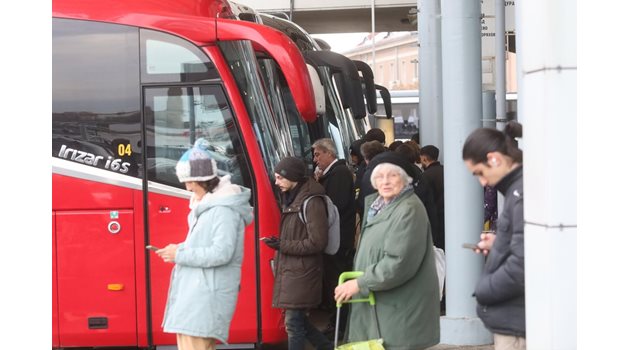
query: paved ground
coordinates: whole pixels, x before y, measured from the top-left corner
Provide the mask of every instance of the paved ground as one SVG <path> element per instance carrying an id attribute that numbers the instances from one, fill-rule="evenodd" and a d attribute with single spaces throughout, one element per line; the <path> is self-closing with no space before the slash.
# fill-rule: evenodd
<path id="1" fill-rule="evenodd" d="M 453 345 L 443 344 L 439 344 L 426 350 L 494 350 L 494 345 L 469 346 Z M 319 329 L 325 329 L 328 319 L 326 314 L 320 311 L 315 310 L 311 312 L 311 320 L 315 326 Z M 269 350 L 287 350 L 286 344 L 279 344 L 276 346 L 270 347 Z M 308 344 L 306 348 L 307 350 L 311 350 L 315 349 Z"/>
<path id="2" fill-rule="evenodd" d="M 435 346 L 428 349 L 429 350 L 494 350 L 494 346 L 493 345 L 471 346 L 462 346 L 454 345 L 440 344 Z"/>

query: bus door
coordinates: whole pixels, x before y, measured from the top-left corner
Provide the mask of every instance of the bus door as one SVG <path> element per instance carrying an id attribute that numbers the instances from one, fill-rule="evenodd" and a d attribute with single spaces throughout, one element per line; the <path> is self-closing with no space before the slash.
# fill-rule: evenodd
<path id="1" fill-rule="evenodd" d="M 231 182 L 252 189 L 251 176 L 239 130 L 216 69 L 207 56 L 198 48 L 178 38 L 155 32 L 142 30 L 141 35 L 141 44 L 145 142 L 146 157 L 147 203 L 147 221 L 148 229 L 145 243 L 159 247 L 183 242 L 187 237 L 190 193 L 176 177 L 175 166 L 180 158 L 200 137 L 210 142 L 210 151 L 217 164 L 219 176 L 231 176 Z M 256 266 L 254 250 L 254 223 L 245 229 L 245 248 L 241 284 L 237 308 L 231 326 L 229 343 L 254 343 L 257 338 L 256 307 Z M 155 345 L 175 344 L 175 335 L 163 333 L 161 328 L 173 264 L 165 263 L 154 253 L 150 253 L 148 259 L 152 339 Z M 163 60 L 164 54 L 170 58 L 169 63 Z"/>
<path id="2" fill-rule="evenodd" d="M 178 181 L 175 171 L 175 165 L 184 152 L 188 150 L 195 140 L 203 138 L 210 142 L 210 151 L 217 163 L 219 176 L 230 175 L 232 183 L 252 188 L 243 148 L 230 110 L 220 85 L 200 85 L 193 86 L 148 87 L 144 89 L 147 151 L 148 205 L 148 222 L 149 232 L 148 243 L 158 247 L 163 247 L 171 243 L 180 243 L 185 240 L 188 230 L 187 218 L 189 211 L 189 201 L 191 193 L 183 189 L 183 184 Z M 246 244 L 243 264 L 241 293 L 238 306 L 231 329 L 239 331 L 230 333 L 230 342 L 253 342 L 256 338 L 256 315 L 250 311 L 256 310 L 256 301 L 255 294 L 256 286 L 254 253 L 252 245 Z M 155 254 L 150 254 L 151 287 L 152 317 L 155 344 L 172 344 L 174 339 L 172 335 L 162 334 L 160 328 L 169 285 L 169 276 L 174 265 L 165 263 Z M 253 241 L 253 225 L 249 225 L 245 233 L 246 241 Z"/>

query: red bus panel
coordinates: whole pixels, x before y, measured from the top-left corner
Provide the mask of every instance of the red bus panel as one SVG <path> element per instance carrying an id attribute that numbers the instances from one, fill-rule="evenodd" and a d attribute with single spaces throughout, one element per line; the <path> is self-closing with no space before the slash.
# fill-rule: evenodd
<path id="1" fill-rule="evenodd" d="M 255 343 L 257 339 L 256 301 L 256 282 L 254 222 L 246 228 L 244 240 L 244 258 L 242 266 L 241 285 L 236 310 L 231 324 L 228 343 Z M 156 193 L 149 193 L 149 216 L 150 244 L 159 247 L 163 247 L 170 243 L 179 243 L 185 240 L 188 228 L 187 217 L 189 210 L 189 200 Z M 175 335 L 163 333 L 161 327 L 173 264 L 164 263 L 156 254 L 150 254 L 151 286 L 151 301 L 153 338 L 154 344 L 158 345 L 175 344 Z"/>
<path id="2" fill-rule="evenodd" d="M 60 347 L 89 346 L 109 346 L 136 345 L 136 309 L 134 267 L 133 212 L 129 210 L 87 210 L 59 212 L 56 214 L 58 289 Z"/>
<path id="3" fill-rule="evenodd" d="M 63 210 L 115 208 L 132 208 L 133 204 L 133 190 L 129 188 L 67 176 L 57 174 L 53 174 L 52 181 L 52 210 Z M 137 179 L 139 188 L 141 182 Z"/>
<path id="4" fill-rule="evenodd" d="M 59 347 L 59 328 L 58 305 L 57 281 L 56 246 L 56 239 L 55 218 L 55 214 L 53 211 L 52 218 L 52 347 Z"/>

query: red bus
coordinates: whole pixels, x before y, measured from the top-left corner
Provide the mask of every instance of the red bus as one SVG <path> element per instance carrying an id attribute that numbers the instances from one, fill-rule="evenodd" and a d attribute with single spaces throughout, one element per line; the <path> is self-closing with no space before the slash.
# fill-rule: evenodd
<path id="1" fill-rule="evenodd" d="M 321 47 L 320 43 L 302 28 L 293 22 L 275 15 L 258 12 L 254 9 L 228 0 L 235 16 L 241 20 L 262 24 L 281 31 L 291 38 L 305 57 L 307 63 L 317 70 L 325 98 L 326 107 L 322 117 L 317 119 L 317 125 L 313 128 L 318 128 L 319 132 L 335 141 L 339 158 L 350 159 L 349 149 L 352 142 L 362 137 L 371 128 L 366 112 L 373 116 L 377 111 L 377 101 L 376 90 L 378 89 L 387 101 L 385 88 L 374 84 L 374 77 L 370 66 L 363 61 L 353 61 L 342 55 Z M 383 117 L 392 117 L 390 113 Z"/>
<path id="2" fill-rule="evenodd" d="M 230 174 L 232 182 L 251 188 L 255 219 L 246 229 L 241 286 L 228 342 L 244 348 L 287 339 L 280 311 L 271 307 L 273 276 L 270 268 L 274 251 L 259 243 L 258 237 L 277 234 L 280 214 L 273 182 L 273 166 L 285 155 L 310 156 L 310 144 L 320 136 L 311 126 L 317 117 L 312 84 L 302 55 L 294 43 L 279 31 L 254 23 L 234 20 L 229 7 L 223 0 L 103 0 L 96 2 L 73 0 L 54 0 L 52 15 L 52 196 L 52 343 L 54 348 L 89 347 L 158 347 L 175 345 L 175 336 L 160 331 L 171 267 L 143 248 L 148 244 L 160 246 L 185 240 L 189 194 L 177 180 L 173 167 L 183 152 L 200 136 L 210 141 L 221 173 Z"/>

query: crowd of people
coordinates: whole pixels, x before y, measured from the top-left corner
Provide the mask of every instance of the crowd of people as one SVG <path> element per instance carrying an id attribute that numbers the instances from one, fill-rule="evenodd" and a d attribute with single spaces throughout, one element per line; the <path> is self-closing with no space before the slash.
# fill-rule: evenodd
<path id="1" fill-rule="evenodd" d="M 276 251 L 275 277 L 272 307 L 283 309 L 289 350 L 303 350 L 308 341 L 317 349 L 334 349 L 332 334 L 336 328 L 347 343 L 381 337 L 386 349 L 424 349 L 440 343 L 439 319 L 444 310 L 442 291 L 444 275 L 439 271 L 445 248 L 444 211 L 444 169 L 439 160 L 439 149 L 432 145 L 419 146 L 418 141 L 394 142 L 386 147 L 384 131 L 373 127 L 361 140 L 353 142 L 350 148 L 351 162 L 339 158 L 333 140 L 324 138 L 312 144 L 314 172 L 309 174 L 304 158 L 290 157 L 283 158 L 274 168 L 275 184 L 281 192 L 281 216 L 279 236 L 263 239 L 264 244 Z M 248 189 L 229 183 L 229 176 L 217 178 L 216 165 L 202 143 L 197 143 L 177 164 L 177 175 L 191 193 L 190 231 L 184 242 L 170 245 L 155 251 L 165 262 L 175 263 L 163 326 L 165 332 L 177 333 L 178 349 L 213 349 L 217 340 L 225 342 L 236 299 L 242 257 L 244 228 L 252 219 Z M 495 129 L 481 128 L 470 134 L 463 147 L 462 158 L 467 168 L 487 191 L 499 191 L 506 198 L 500 218 L 490 216 L 485 226 L 497 231 L 483 231 L 474 252 L 487 256 L 483 273 L 475 291 L 479 317 L 493 334 L 497 349 L 525 349 L 523 223 L 522 154 L 515 140 L 523 135 L 519 123 L 509 123 L 504 133 Z M 323 253 L 328 242 L 327 207 L 323 194 L 329 197 L 339 212 L 340 245 L 334 256 Z M 221 279 L 227 286 L 219 292 L 193 287 L 196 273 L 204 273 L 212 268 L 216 280 Z M 313 308 L 331 313 L 326 329 L 318 329 L 308 317 Z M 367 297 L 371 293 L 375 296 L 378 313 L 374 316 L 368 303 L 344 304 L 351 299 Z M 360 276 L 337 285 L 339 276 L 343 271 L 361 271 Z M 340 316 L 336 318 L 337 305 L 341 305 Z"/>

